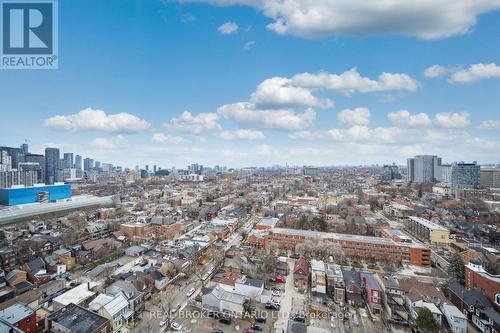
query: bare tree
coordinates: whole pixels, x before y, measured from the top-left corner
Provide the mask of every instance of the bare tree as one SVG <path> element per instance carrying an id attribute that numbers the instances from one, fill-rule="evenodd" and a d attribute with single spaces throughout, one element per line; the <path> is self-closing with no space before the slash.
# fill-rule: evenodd
<path id="1" fill-rule="evenodd" d="M 277 265 L 277 263 L 274 257 L 275 256 L 265 256 L 262 261 L 258 264 L 257 269 L 259 273 L 264 275 L 266 280 L 268 280 L 270 276 L 274 276 Z"/>
<path id="2" fill-rule="evenodd" d="M 276 242 L 272 242 L 267 246 L 268 254 L 272 254 L 274 256 L 276 252 L 276 251 L 279 247 L 279 246 Z"/>
<path id="3" fill-rule="evenodd" d="M 137 333 L 154 333 L 159 331 L 158 324 L 150 318 L 146 318 L 146 314 L 143 313 L 143 315 L 138 324 L 133 327 L 132 332 Z"/>
<path id="4" fill-rule="evenodd" d="M 189 277 L 190 275 L 194 276 L 200 282 L 202 286 L 202 291 L 205 286 L 207 282 L 209 279 L 208 278 L 204 279 L 204 275 L 206 274 L 203 269 L 194 264 L 192 265 L 191 265 L 187 273 Z"/>
<path id="5" fill-rule="evenodd" d="M 164 292 L 156 293 L 152 296 L 151 300 L 151 304 L 154 308 L 150 310 L 150 314 L 152 311 L 156 311 L 156 315 L 154 318 L 152 315 L 150 319 L 155 318 L 163 318 L 159 320 L 166 320 L 166 327 L 170 327 L 171 322 L 172 318 L 172 310 L 174 305 L 173 303 L 175 298 L 175 294 L 171 291 L 166 291 Z"/>

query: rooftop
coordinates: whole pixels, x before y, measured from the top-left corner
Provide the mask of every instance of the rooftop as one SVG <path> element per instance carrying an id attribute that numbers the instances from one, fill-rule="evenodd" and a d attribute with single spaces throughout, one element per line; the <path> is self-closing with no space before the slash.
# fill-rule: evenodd
<path id="1" fill-rule="evenodd" d="M 65 328 L 75 333 L 83 333 L 94 332 L 105 324 L 109 320 L 95 313 L 77 305 L 73 304 L 70 304 L 56 312 L 50 317 L 52 321 Z"/>
<path id="2" fill-rule="evenodd" d="M 391 245 L 426 248 L 422 245 L 416 243 L 402 243 L 396 242 L 391 239 L 387 238 L 367 236 L 346 234 L 334 233 L 329 233 L 317 231 L 296 229 L 282 228 L 274 228 L 271 232 L 275 234 L 281 234 L 309 238 L 315 238 L 328 240 L 347 241 L 356 241 L 368 243 Z"/>
<path id="3" fill-rule="evenodd" d="M 71 303 L 78 304 L 91 297 L 96 293 L 89 290 L 87 283 L 83 283 L 71 289 L 57 297 L 53 300 L 56 302 L 63 305 L 67 305 Z"/>
<path id="4" fill-rule="evenodd" d="M 447 231 L 449 230 L 437 224 L 426 219 L 414 216 L 410 216 L 409 218 L 415 222 L 420 224 L 430 229 L 430 230 L 443 231 Z"/>
<path id="5" fill-rule="evenodd" d="M 11 324 L 15 324 L 34 313 L 32 309 L 19 303 L 15 303 L 9 307 L 2 310 L 0 310 L 0 318 L 6 321 Z"/>

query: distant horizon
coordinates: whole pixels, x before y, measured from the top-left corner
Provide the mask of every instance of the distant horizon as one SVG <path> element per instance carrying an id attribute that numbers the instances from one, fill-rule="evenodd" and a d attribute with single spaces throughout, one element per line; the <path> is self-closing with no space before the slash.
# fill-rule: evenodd
<path id="1" fill-rule="evenodd" d="M 399 167 L 406 167 L 406 161 L 403 163 L 397 163 L 393 161 L 389 162 L 377 163 L 344 164 L 327 164 L 293 163 L 284 162 L 283 164 L 275 163 L 267 165 L 245 165 L 236 167 L 236 166 L 227 165 L 222 163 L 206 164 L 199 161 L 190 161 L 192 162 L 187 162 L 182 165 L 172 165 L 166 166 L 153 162 L 139 164 L 140 169 L 144 169 L 147 164 L 151 171 L 154 165 L 163 169 L 172 169 L 172 167 L 184 170 L 190 165 L 198 163 L 198 164 L 212 168 L 216 166 L 225 167 L 229 169 L 261 168 L 272 168 L 276 166 L 284 168 L 288 166 L 290 168 L 312 167 L 323 168 L 361 167 L 380 167 L 384 165 L 390 165 L 394 163 Z M 106 160 L 101 160 L 94 158 L 91 156 L 85 156 L 75 151 L 69 151 L 63 150 L 59 147 L 55 146 L 47 146 L 41 150 L 33 151 L 28 143 L 29 151 L 31 153 L 45 155 L 45 148 L 58 148 L 62 159 L 64 153 L 73 153 L 75 156 L 79 154 L 82 158 L 82 167 L 83 165 L 83 159 L 90 158 L 101 163 L 105 163 L 133 170 L 137 165 L 130 166 Z M 482 162 L 476 161 L 479 166 L 491 166 L 493 167 L 500 166 L 500 163 L 490 162 Z M 471 163 L 475 161 L 471 160 L 449 161 L 445 160 L 441 163 L 448 164 L 458 162 L 462 162 Z M 18 148 L 22 145 L 9 145 L 0 143 L 0 147 L 4 146 Z M 436 155 L 436 154 L 429 153 L 424 155 Z M 444 158 L 438 154 L 437 156 L 443 159 Z M 413 156 L 408 156 L 407 158 L 415 157 Z"/>
<path id="2" fill-rule="evenodd" d="M 361 2 L 353 6 L 343 6 L 342 2 L 314 1 L 256 1 L 224 1 L 221 7 L 211 1 L 121 1 L 74 0 L 58 2 L 58 69 L 1 70 L 2 126 L 0 141 L 17 145 L 28 139 L 33 153 L 52 146 L 101 161 L 130 167 L 154 163 L 168 167 L 188 164 L 192 161 L 208 165 L 220 164 L 238 168 L 250 165 L 294 164 L 331 165 L 404 164 L 407 157 L 431 152 L 447 161 L 474 161 L 500 164 L 500 119 L 497 96 L 500 89 L 500 2 L 489 1 L 479 4 L 465 0 L 424 3 L 414 0 L 398 0 L 379 6 Z"/>

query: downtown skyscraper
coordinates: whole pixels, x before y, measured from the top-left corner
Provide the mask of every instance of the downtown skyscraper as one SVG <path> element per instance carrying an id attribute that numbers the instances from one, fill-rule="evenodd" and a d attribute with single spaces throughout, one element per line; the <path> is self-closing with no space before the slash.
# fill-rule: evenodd
<path id="1" fill-rule="evenodd" d="M 55 183 L 57 170 L 59 169 L 60 157 L 60 152 L 58 148 L 46 148 L 45 151 L 45 180 L 46 184 L 51 184 Z"/>

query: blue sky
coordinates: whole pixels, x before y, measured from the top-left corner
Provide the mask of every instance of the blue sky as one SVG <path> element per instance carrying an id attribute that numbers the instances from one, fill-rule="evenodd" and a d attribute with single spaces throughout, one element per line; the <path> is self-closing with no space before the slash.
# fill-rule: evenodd
<path id="1" fill-rule="evenodd" d="M 17 146 L 27 138 L 35 152 L 49 145 L 108 162 L 129 166 L 152 164 L 181 167 L 194 162 L 210 165 L 247 166 L 253 165 L 292 164 L 338 165 L 404 162 L 407 157 L 420 153 L 439 154 L 446 161 L 477 160 L 481 163 L 500 163 L 500 115 L 498 101 L 500 86 L 500 2 L 483 0 L 472 3 L 464 0 L 463 13 L 455 1 L 402 1 L 397 8 L 375 8 L 365 0 L 329 2 L 325 0 L 245 1 L 231 0 L 184 2 L 150 0 L 98 1 L 60 0 L 59 5 L 59 70 L 0 71 L 1 123 L 0 144 Z"/>

